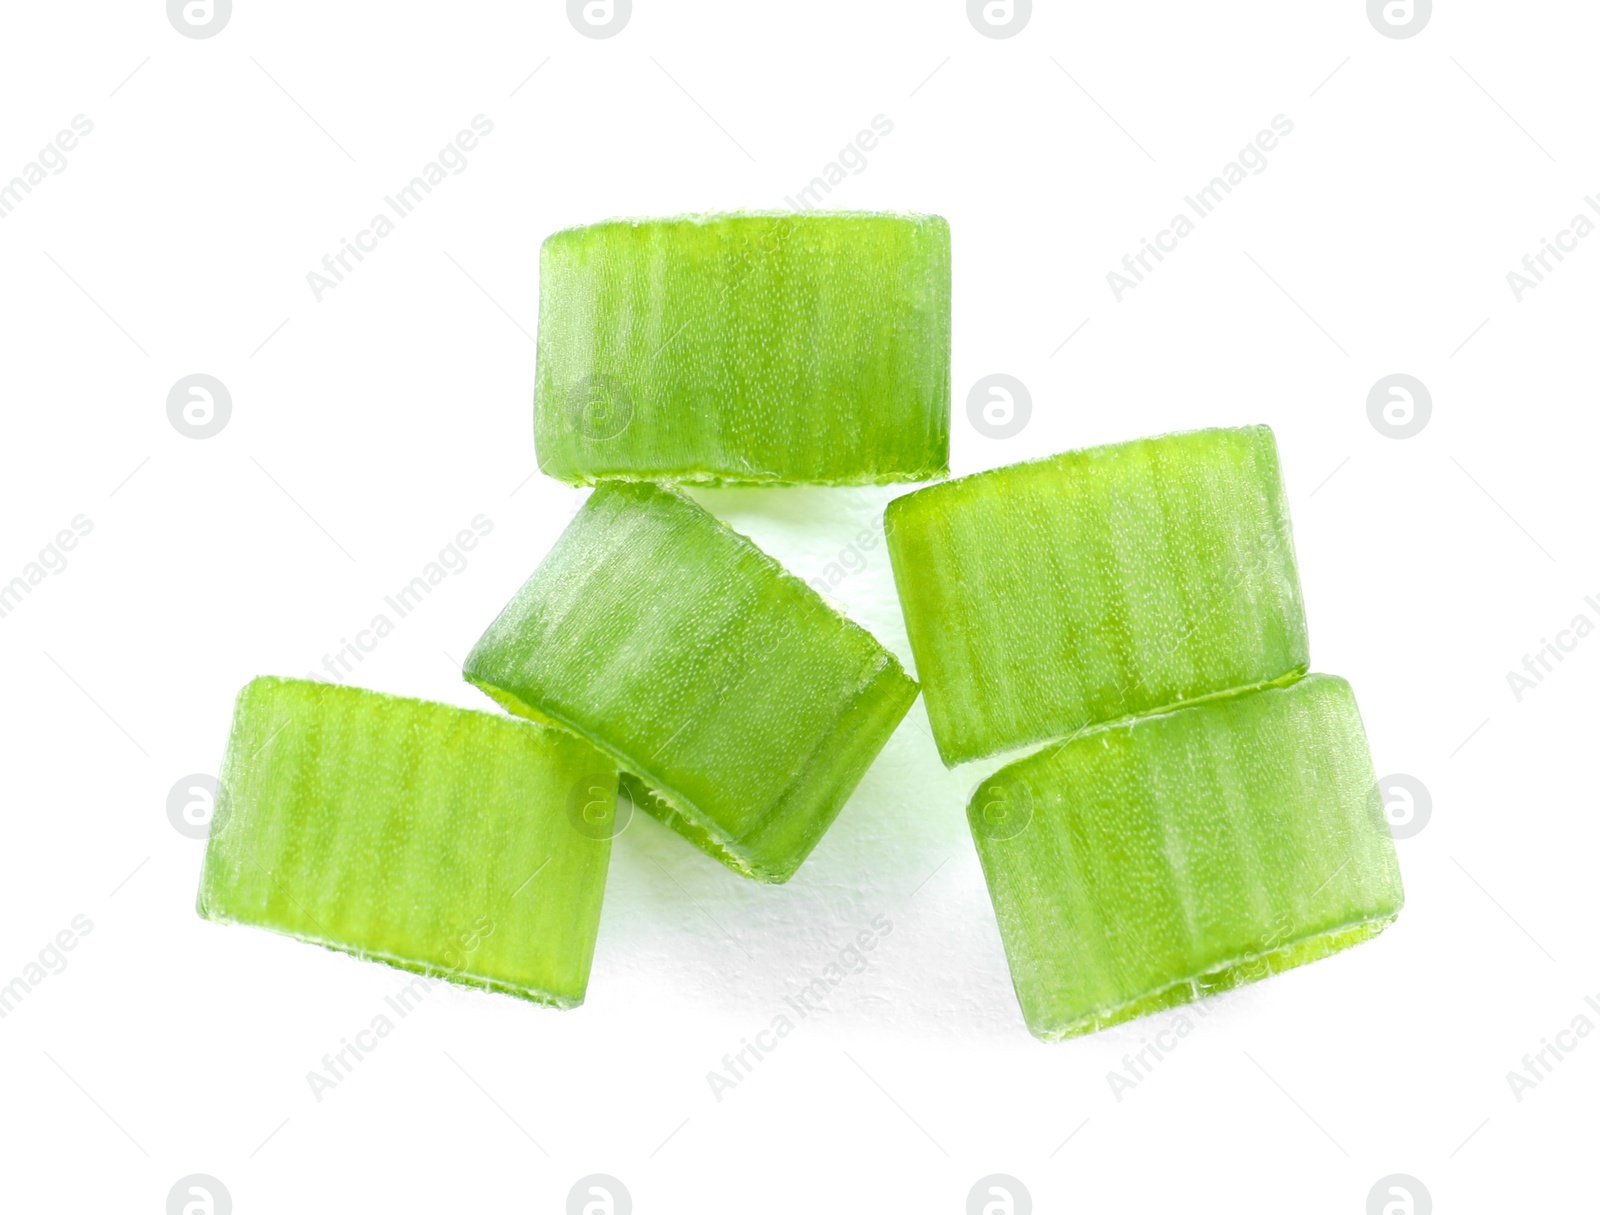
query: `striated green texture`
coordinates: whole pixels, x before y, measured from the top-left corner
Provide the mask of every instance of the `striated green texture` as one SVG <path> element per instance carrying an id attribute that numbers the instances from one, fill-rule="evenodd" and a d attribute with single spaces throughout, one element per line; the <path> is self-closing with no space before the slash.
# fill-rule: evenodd
<path id="1" fill-rule="evenodd" d="M 889 551 L 934 737 L 947 766 L 1073 733 L 1087 725 L 1294 677 L 1308 666 L 1308 644 L 1285 493 L 1269 427 L 1196 431 L 1072 452 L 965 477 L 898 497 L 885 512 Z"/>
<path id="2" fill-rule="evenodd" d="M 596 489 L 546 558 L 479 641 L 465 664 L 465 675 L 510 711 L 555 722 L 590 739 L 651 792 L 639 804 L 735 871 L 764 881 L 785 881 L 809 854 L 915 698 L 916 685 L 869 633 L 835 613 L 811 588 L 677 490 L 645 483 L 607 482 Z"/>
<path id="3" fill-rule="evenodd" d="M 259 926 L 396 967 L 565 1008 L 582 1004 L 590 971 L 610 853 L 610 840 L 573 826 L 587 801 L 614 802 L 617 776 L 611 761 L 571 734 L 515 719 L 305 680 L 258 678 L 239 694 L 200 885 L 198 911 L 206 919 Z"/>
<path id="4" fill-rule="evenodd" d="M 950 325 L 950 240 L 948 223 L 938 216 L 869 213 L 779 212 L 613 221 L 556 232 L 542 245 L 534 428 L 540 468 L 572 484 L 615 478 L 701 482 L 861 484 L 934 479 L 948 473 Z"/>
<path id="5" fill-rule="evenodd" d="M 1393 921 L 1403 903 L 1400 875 L 1357 706 L 1348 684 L 1334 676 L 1311 675 L 1287 687 L 1257 691 L 1095 729 L 1004 768 L 980 786 L 968 810 L 1022 1010 L 1032 1033 L 1049 1041 L 1085 1033 L 1303 964 L 1373 936 Z"/>

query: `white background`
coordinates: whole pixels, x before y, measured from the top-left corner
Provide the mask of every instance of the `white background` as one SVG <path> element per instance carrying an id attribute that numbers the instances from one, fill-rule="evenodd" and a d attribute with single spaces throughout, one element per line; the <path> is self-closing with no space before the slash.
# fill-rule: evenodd
<path id="1" fill-rule="evenodd" d="M 0 181 L 10 178 L 80 112 L 95 129 L 0 225 L 5 441 L 0 447 L 0 581 L 11 579 L 78 513 L 94 530 L 0 625 L 6 821 L 0 859 L 0 984 L 82 913 L 94 930 L 0 1025 L 0 1141 L 7 1209 L 159 1212 L 182 1174 L 221 1178 L 238 1212 L 560 1211 L 581 1174 L 620 1177 L 639 1211 L 962 1211 L 978 1177 L 1000 1171 L 1024 1182 L 1037 1210 L 1361 1211 L 1381 1175 L 1419 1177 L 1438 1211 L 1591 1210 L 1599 1034 L 1517 1102 L 1505 1076 L 1597 996 L 1595 694 L 1600 639 L 1587 639 L 1519 704 L 1505 677 L 1600 592 L 1594 542 L 1596 239 L 1584 242 L 1519 304 L 1505 277 L 1600 189 L 1593 128 L 1593 5 L 1447 3 L 1409 40 L 1380 37 L 1360 3 L 1041 4 L 1017 37 L 983 38 L 953 0 L 674 3 L 640 0 L 619 36 L 582 38 L 557 2 L 363 3 L 240 0 L 215 38 L 179 37 L 157 1 L 17 3 L 0 37 Z M 553 229 L 615 215 L 780 206 L 879 113 L 895 128 L 829 202 L 945 214 L 954 239 L 953 468 L 958 474 L 1081 445 L 1206 425 L 1266 422 L 1276 428 L 1289 484 L 1316 668 L 1346 676 L 1358 691 L 1379 773 L 1412 773 L 1432 792 L 1432 820 L 1399 846 L 1408 906 L 1376 942 L 1211 1002 L 1195 1033 L 1119 1102 L 1106 1078 L 1166 1017 L 1047 1047 L 1024 1031 L 962 808 L 983 769 L 943 770 L 917 705 L 795 881 L 774 889 L 740 879 L 645 820 L 616 844 L 587 1005 L 562 1015 L 503 997 L 441 989 L 319 1104 L 305 1075 L 383 1008 L 400 975 L 262 932 L 203 924 L 192 910 L 203 846 L 169 825 L 165 798 L 178 779 L 218 767 L 234 693 L 254 674 L 312 672 L 480 512 L 495 531 L 359 668 L 366 686 L 484 708 L 457 663 L 553 541 L 582 495 L 530 474 L 537 246 Z M 877 522 L 888 492 L 799 490 L 701 496 L 807 578 Z M 878 914 L 893 923 L 871 961 L 719 1104 L 705 1078 Z M 1279 113 L 1295 132 L 1120 305 L 1104 277 Z M 317 302 L 305 278 L 478 113 L 495 131 L 342 285 Z M 881 542 L 835 596 L 903 658 L 910 658 Z M 967 389 L 993 371 L 1029 385 L 1034 415 L 1016 438 L 985 439 L 966 418 Z M 1426 430 L 1397 442 L 1367 420 L 1368 388 L 1393 371 L 1420 377 L 1434 398 Z M 196 442 L 167 421 L 167 390 L 196 371 L 226 383 L 234 412 L 218 436 Z"/>

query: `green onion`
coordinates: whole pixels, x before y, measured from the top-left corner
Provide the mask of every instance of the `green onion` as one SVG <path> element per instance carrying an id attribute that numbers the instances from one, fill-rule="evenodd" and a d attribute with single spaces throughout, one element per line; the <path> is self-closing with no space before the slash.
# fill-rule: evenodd
<path id="1" fill-rule="evenodd" d="M 1334 676 L 1311 675 L 1290 686 L 1249 693 L 1093 729 L 1004 768 L 980 786 L 967 810 L 1025 1019 L 1033 1034 L 1051 1041 L 1092 1031 L 1324 957 L 1377 934 L 1395 918 L 1403 903 L 1400 876 L 1359 714 L 1349 685 Z"/>
<path id="2" fill-rule="evenodd" d="M 1308 643 L 1285 495 L 1272 431 L 1259 427 L 1197 431 L 1078 451 L 984 472 L 920 490 L 890 502 L 886 517 L 890 555 L 933 732 L 945 764 L 953 765 L 1070 734 L 1088 725 L 1296 677 L 1308 667 Z"/>
<path id="3" fill-rule="evenodd" d="M 596 489 L 537 570 L 481 638 L 465 664 L 465 676 L 512 712 L 556 723 L 589 739 L 649 791 L 641 806 L 726 865 L 751 878 L 786 881 L 813 848 L 915 698 L 917 687 L 873 636 L 833 611 L 813 590 L 681 492 L 647 483 L 607 482 Z"/>
<path id="4" fill-rule="evenodd" d="M 571 484 L 618 478 L 718 483 L 864 484 L 934 479 L 948 472 L 950 321 L 950 248 L 948 223 L 935 215 L 787 212 L 697 216 L 659 220 L 619 220 L 556 232 L 542 245 L 535 429 L 540 468 Z"/>
<path id="5" fill-rule="evenodd" d="M 245 687 L 237 701 L 199 892 L 198 912 L 209 920 L 258 926 L 399 968 L 564 1008 L 582 1004 L 589 976 L 610 852 L 609 834 L 584 828 L 589 805 L 615 805 L 615 766 L 572 734 L 509 718 L 305 680 L 258 678 Z"/>

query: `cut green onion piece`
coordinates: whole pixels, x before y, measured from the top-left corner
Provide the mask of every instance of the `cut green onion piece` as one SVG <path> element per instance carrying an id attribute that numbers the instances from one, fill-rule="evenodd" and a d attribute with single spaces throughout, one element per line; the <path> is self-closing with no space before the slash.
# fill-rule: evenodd
<path id="1" fill-rule="evenodd" d="M 1308 667 L 1308 644 L 1286 500 L 1272 431 L 1261 426 L 1197 431 L 1072 452 L 957 479 L 894 499 L 886 514 L 889 549 L 919 678 L 941 757 L 948 766 L 1073 733 L 1087 725 L 1298 676 Z"/>
<path id="2" fill-rule="evenodd" d="M 590 971 L 610 851 L 610 833 L 592 826 L 589 804 L 614 808 L 617 776 L 610 761 L 569 733 L 509 718 L 312 681 L 259 677 L 239 695 L 220 783 L 198 899 L 199 914 L 213 921 L 254 925 L 403 969 L 564 1008 L 582 1004 Z"/>
<path id="3" fill-rule="evenodd" d="M 596 743 L 653 793 L 641 806 L 741 874 L 767 881 L 785 881 L 810 852 L 915 698 L 916 686 L 871 634 L 837 614 L 809 587 L 679 491 L 643 483 L 608 482 L 597 488 L 544 561 L 476 645 L 464 674 L 512 712 L 556 722 Z"/>
<path id="4" fill-rule="evenodd" d="M 866 484 L 934 479 L 948 472 L 950 324 L 950 244 L 948 223 L 935 215 L 780 212 L 614 221 L 556 232 L 542 245 L 535 429 L 540 468 L 571 484 L 616 478 L 722 483 Z"/>
<path id="5" fill-rule="evenodd" d="M 1025 1020 L 1034 1034 L 1048 1041 L 1086 1033 L 1318 959 L 1377 934 L 1395 918 L 1403 903 L 1400 876 L 1358 711 L 1347 682 L 1313 674 L 1296 683 L 1094 729 L 1003 769 L 979 786 L 968 811 Z"/>

